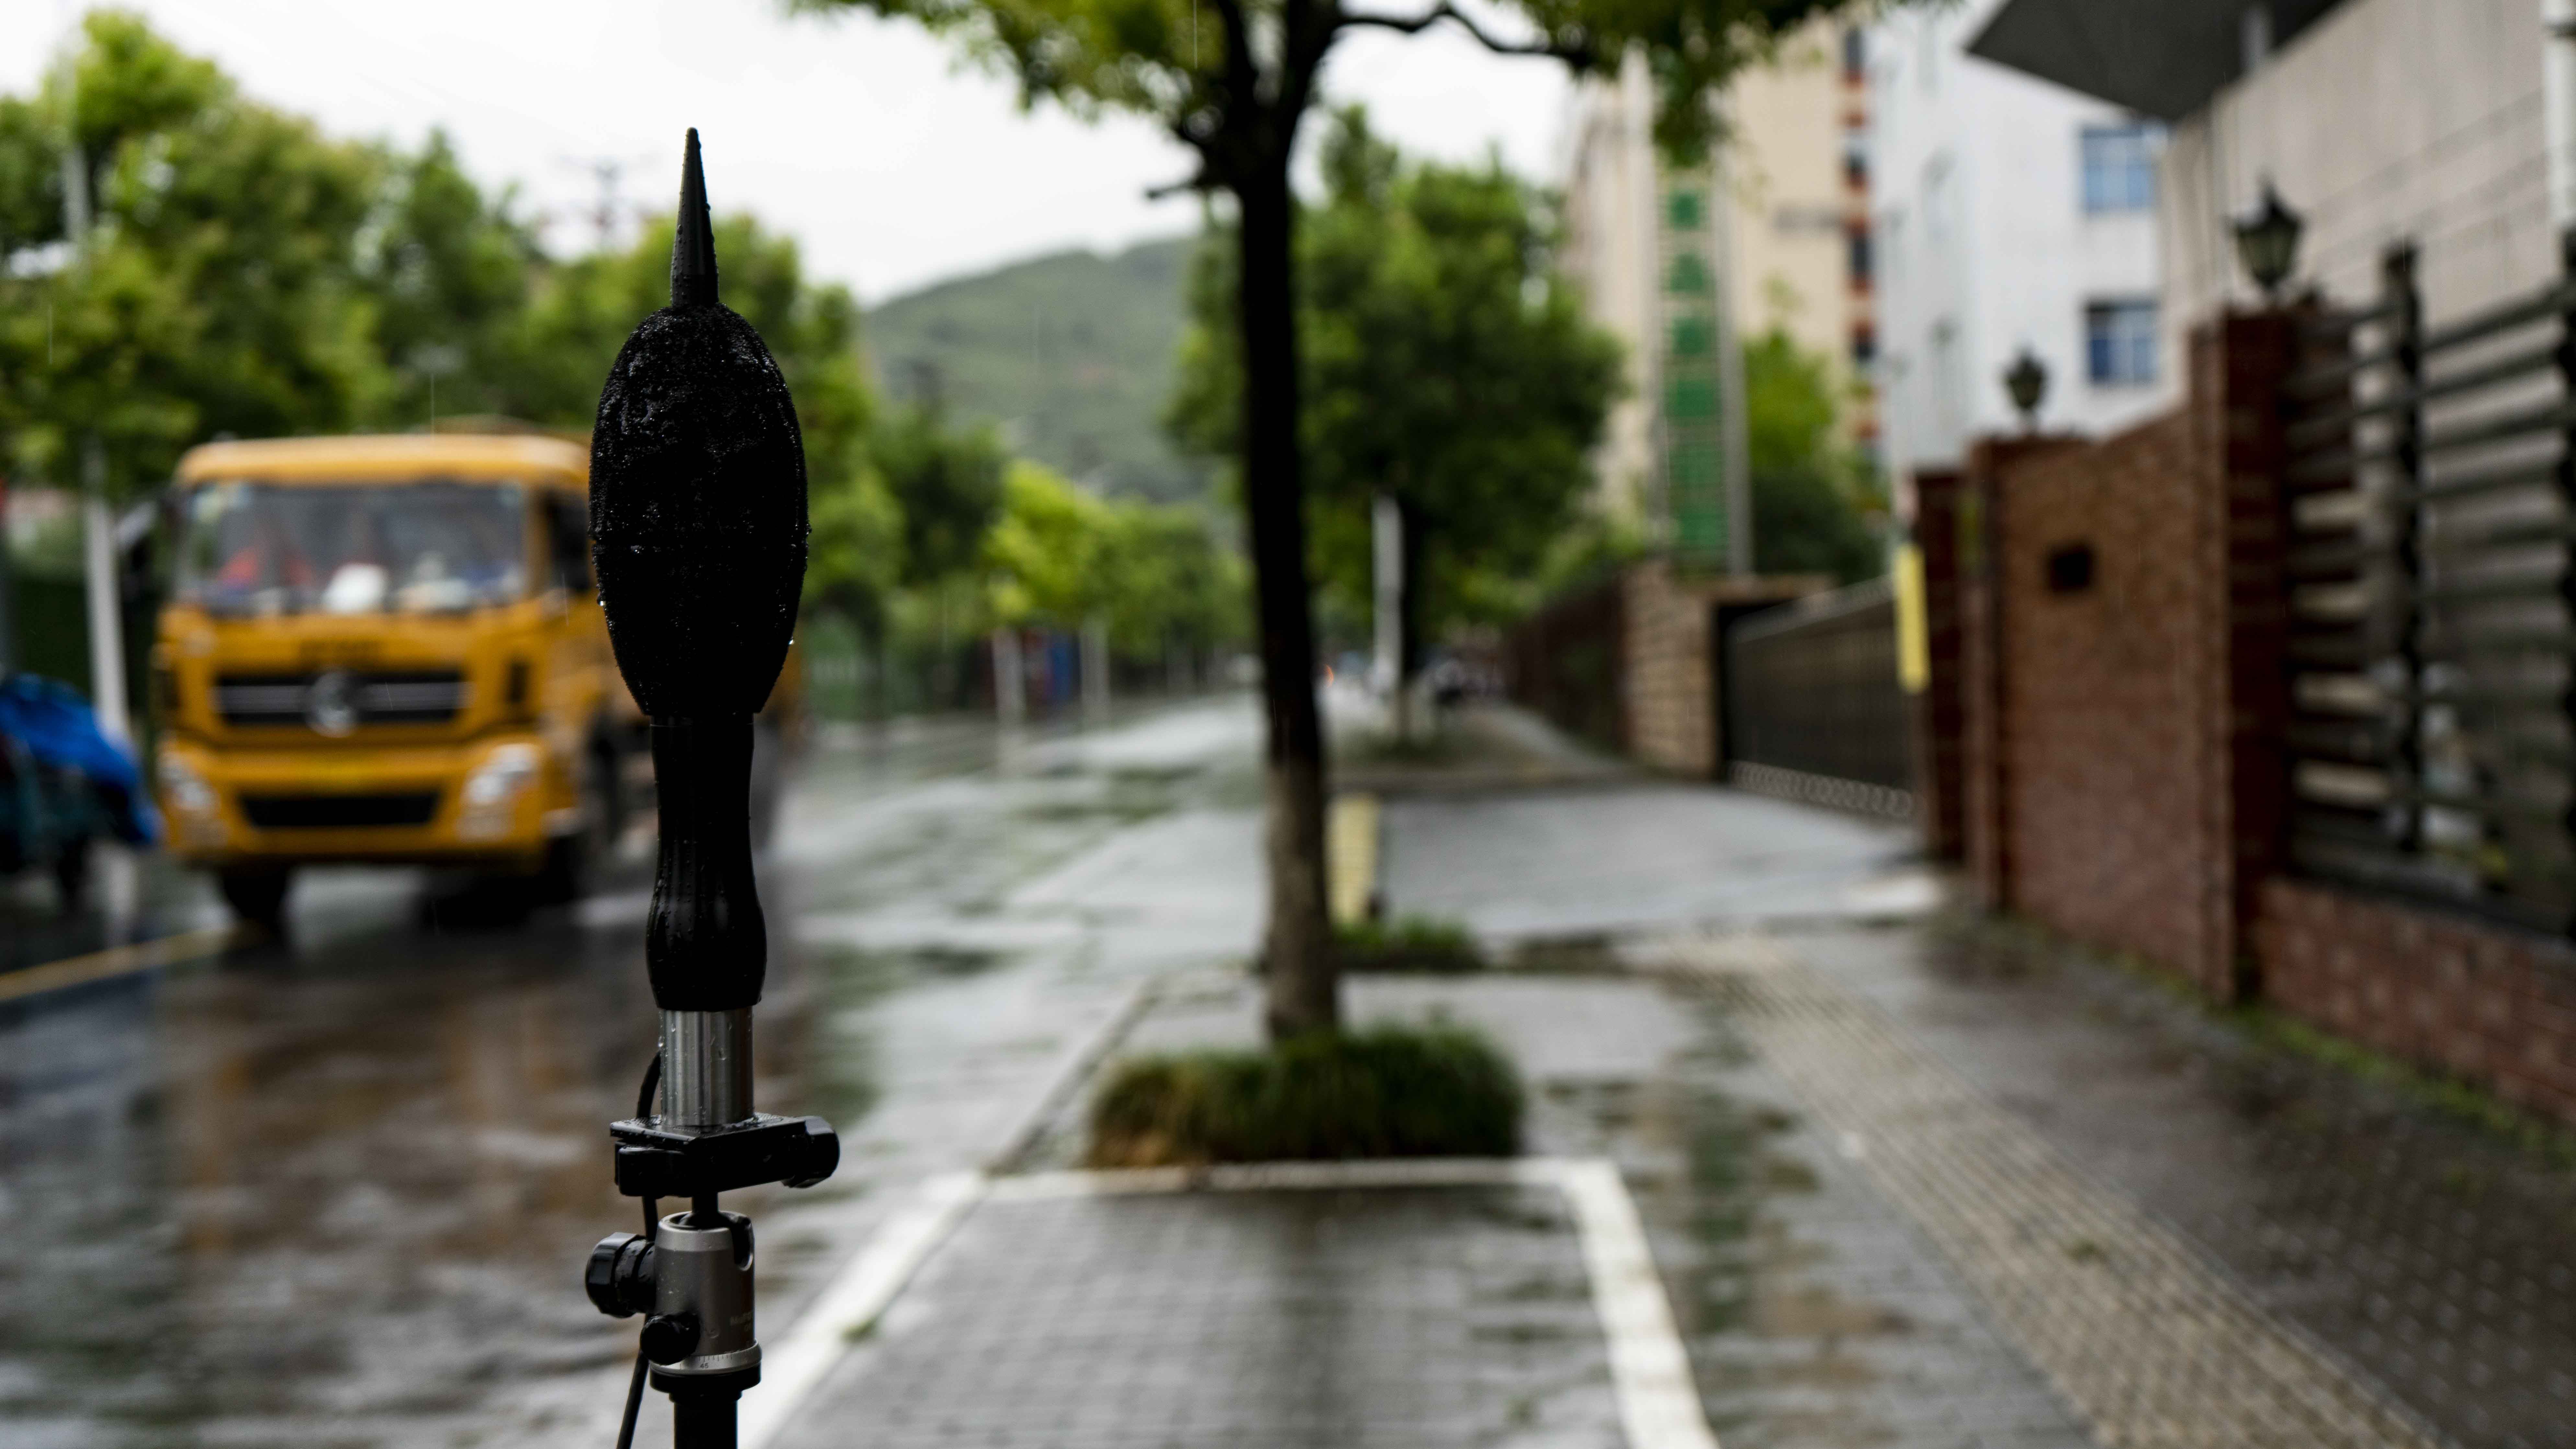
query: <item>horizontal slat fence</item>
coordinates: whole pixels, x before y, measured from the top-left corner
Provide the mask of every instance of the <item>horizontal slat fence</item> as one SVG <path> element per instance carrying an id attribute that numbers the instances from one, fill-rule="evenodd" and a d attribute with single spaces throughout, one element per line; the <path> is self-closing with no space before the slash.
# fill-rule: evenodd
<path id="1" fill-rule="evenodd" d="M 2409 246 L 2385 254 L 2378 303 L 2306 322 L 2301 369 L 2288 380 L 2289 640 L 2291 856 L 2302 871 L 2441 901 L 2560 933 L 2576 923 L 2576 848 L 2571 848 L 2576 710 L 2576 566 L 2576 445 L 2576 254 L 2564 259 L 2562 281 L 2474 315 L 2428 326 Z"/>

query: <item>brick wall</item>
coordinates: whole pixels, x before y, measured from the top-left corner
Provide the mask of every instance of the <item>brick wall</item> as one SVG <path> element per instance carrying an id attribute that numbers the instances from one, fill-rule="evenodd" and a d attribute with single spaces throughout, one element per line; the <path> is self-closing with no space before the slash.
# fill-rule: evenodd
<path id="1" fill-rule="evenodd" d="M 2183 408 L 2096 444 L 2039 438 L 1989 441 L 1971 454 L 1960 507 L 1965 847 L 1981 900 L 2029 914 L 2077 938 L 2163 962 L 2223 1001 L 2250 990 L 2244 932 L 2256 906 L 2251 890 L 2277 855 L 2280 727 L 2279 432 L 2276 390 L 2292 334 L 2279 317 L 2228 317 L 2194 333 L 2189 397 Z"/>
<path id="2" fill-rule="evenodd" d="M 1651 560 L 1631 567 L 1621 576 L 1623 714 L 1628 728 L 1627 752 L 1658 769 L 1697 778 L 1714 778 L 1723 759 L 1715 631 L 1720 615 L 1760 609 L 1832 587 L 1827 576 L 1693 577 L 1678 573 L 1667 561 Z"/>
<path id="3" fill-rule="evenodd" d="M 2259 887 L 2255 937 L 2266 999 L 2287 1013 L 2382 1051 L 2484 1084 L 2515 1104 L 2576 1122 L 2576 951 L 2568 943 L 2434 912 L 2336 887 L 2276 876 Z"/>
<path id="4" fill-rule="evenodd" d="M 1996 575 L 2002 595 L 2000 711 L 2011 755 L 1999 802 L 2011 860 L 2009 898 L 2018 909 L 2081 939 L 2146 955 L 2201 978 L 2218 950 L 2201 865 L 2217 849 L 2203 807 L 2212 766 L 2200 739 L 2210 672 L 2199 516 L 2193 505 L 2192 418 L 2178 412 L 2095 446 L 2057 449 L 2027 460 L 2006 473 L 1993 533 Z M 2051 586 L 2052 568 L 2071 581 L 2077 556 L 2089 557 L 2090 582 L 2081 588 Z"/>
<path id="5" fill-rule="evenodd" d="M 2283 318 L 2228 317 L 2193 336 L 2189 401 L 2179 411 L 2097 444 L 2016 438 L 1976 449 L 1956 489 L 1962 832 L 1979 895 L 2078 939 L 2129 952 L 2181 974 L 2217 1001 L 2259 997 L 2292 1016 L 2387 1053 L 2486 1086 L 2516 1104 L 2576 1122 L 2576 944 L 2285 872 L 2284 520 L 2277 382 L 2289 364 L 2293 335 Z"/>
<path id="6" fill-rule="evenodd" d="M 1708 608 L 1700 590 L 1677 577 L 1670 563 L 1656 559 L 1631 568 L 1622 576 L 1624 714 L 1628 722 L 1630 754 L 1661 769 L 1701 778 L 1712 777 L 1716 766 L 1715 678 L 1713 672 Z"/>
<path id="7" fill-rule="evenodd" d="M 1699 577 L 1678 573 L 1664 560 L 1637 563 L 1598 585 L 1568 595 L 1513 627 L 1504 645 L 1512 697 L 1567 729 L 1665 771 L 1700 778 L 1713 778 L 1723 757 L 1714 630 L 1721 615 L 1766 607 L 1832 587 L 1827 576 Z"/>
<path id="8" fill-rule="evenodd" d="M 2006 484 L 2014 470 L 2049 453 L 2081 445 L 2065 437 L 2029 436 L 1983 440 L 1973 448 L 1961 482 L 1953 522 L 1960 632 L 1962 797 L 1962 844 L 1975 894 L 1985 909 L 2012 909 L 2016 877 L 2010 819 L 2006 807 L 2016 762 L 2009 734 L 2011 723 L 2002 706 L 2011 665 L 2004 641 L 2004 586 L 2010 575 L 1998 567 L 2001 519 L 2011 501 Z"/>

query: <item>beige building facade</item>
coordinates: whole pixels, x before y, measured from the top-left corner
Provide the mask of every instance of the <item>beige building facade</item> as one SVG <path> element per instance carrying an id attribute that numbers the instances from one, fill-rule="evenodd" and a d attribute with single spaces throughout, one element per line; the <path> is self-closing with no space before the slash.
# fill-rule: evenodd
<path id="1" fill-rule="evenodd" d="M 1600 510 L 1664 543 L 1674 528 L 1676 493 L 1688 487 L 1691 390 L 1673 348 L 1688 332 L 1687 297 L 1673 288 L 1678 253 L 1702 257 L 1715 286 L 1721 370 L 1719 427 L 1732 429 L 1721 465 L 1740 498 L 1743 446 L 1740 411 L 1722 400 L 1740 394 L 1740 362 L 1727 342 L 1781 329 L 1805 351 L 1824 357 L 1850 393 L 1843 420 L 1852 438 L 1867 448 L 1877 434 L 1865 373 L 1873 349 L 1865 159 L 1860 151 L 1867 118 L 1855 37 L 1820 23 L 1786 40 L 1771 64 L 1741 76 L 1721 102 L 1728 138 L 1707 166 L 1678 171 L 1659 159 L 1652 138 L 1653 89 L 1641 59 L 1632 56 L 1615 78 L 1578 86 L 1567 127 L 1565 268 L 1583 287 L 1593 318 L 1627 345 L 1630 393 L 1615 411 L 1596 461 Z M 1676 226 L 1676 204 L 1687 195 L 1706 197 L 1707 225 Z"/>

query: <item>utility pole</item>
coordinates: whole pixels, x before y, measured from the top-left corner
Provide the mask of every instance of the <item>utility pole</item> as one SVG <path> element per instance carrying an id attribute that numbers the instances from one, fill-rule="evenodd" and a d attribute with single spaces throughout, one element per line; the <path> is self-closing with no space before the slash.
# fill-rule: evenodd
<path id="1" fill-rule="evenodd" d="M 1372 689 L 1388 701 L 1397 739 L 1410 739 L 1412 731 L 1403 656 L 1404 545 L 1402 511 L 1394 495 L 1381 491 L 1372 498 Z"/>
<path id="2" fill-rule="evenodd" d="M 1111 709 L 1111 662 L 1108 621 L 1105 615 L 1096 613 L 1085 619 L 1080 635 L 1081 657 L 1080 667 L 1083 708 L 1087 720 L 1094 725 L 1106 723 Z"/>
<path id="3" fill-rule="evenodd" d="M 126 744 L 132 737 L 126 698 L 118 557 L 107 493 L 107 461 L 104 442 L 93 425 L 84 432 L 79 446 L 83 510 L 86 612 L 90 649 L 92 702 L 100 730 L 112 740 Z M 92 214 L 88 164 L 78 132 L 76 51 L 67 42 L 64 63 L 66 114 L 61 160 L 65 231 L 75 269 L 85 268 Z"/>

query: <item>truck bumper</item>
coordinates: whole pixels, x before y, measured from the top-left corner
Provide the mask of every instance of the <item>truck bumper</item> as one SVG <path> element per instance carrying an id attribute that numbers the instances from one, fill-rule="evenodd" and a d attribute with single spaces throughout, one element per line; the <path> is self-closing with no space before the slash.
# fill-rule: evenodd
<path id="1" fill-rule="evenodd" d="M 209 867 L 344 862 L 458 865 L 517 872 L 536 870 L 565 810 L 551 807 L 565 792 L 561 774 L 534 735 L 513 734 L 458 744 L 336 750 L 215 748 L 179 738 L 164 743 L 156 759 L 158 795 L 169 829 L 170 851 L 182 861 Z"/>

